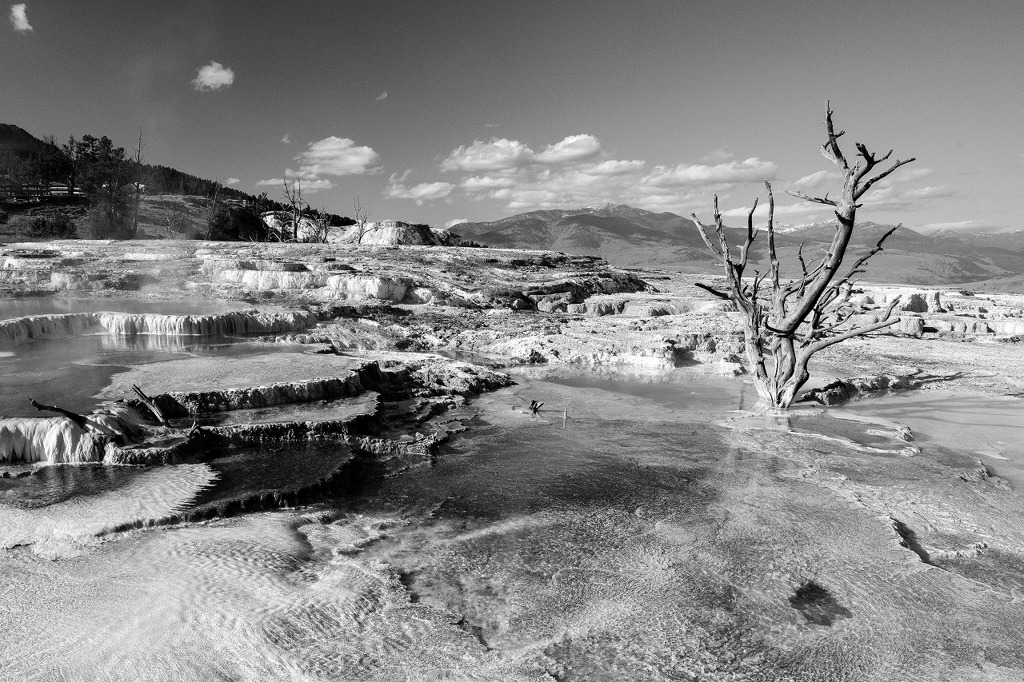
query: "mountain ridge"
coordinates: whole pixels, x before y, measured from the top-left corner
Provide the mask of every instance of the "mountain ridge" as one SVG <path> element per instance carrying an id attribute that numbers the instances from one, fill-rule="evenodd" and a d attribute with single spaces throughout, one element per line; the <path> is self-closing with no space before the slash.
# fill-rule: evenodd
<path id="1" fill-rule="evenodd" d="M 599 256 L 620 267 L 652 267 L 683 271 L 718 273 L 721 268 L 702 240 L 694 221 L 669 212 L 657 213 L 624 205 L 608 204 L 577 209 L 546 209 L 509 216 L 496 221 L 459 223 L 454 229 L 465 238 L 490 246 L 557 251 L 574 254 Z M 970 238 L 963 234 L 924 234 L 902 226 L 886 240 L 883 250 L 870 260 L 864 278 L 872 281 L 928 285 L 967 283 L 1024 275 L 1024 230 L 1009 240 L 1007 234 Z M 797 276 L 797 253 L 802 245 L 804 257 L 811 262 L 831 243 L 835 223 L 826 221 L 776 231 L 776 241 L 784 275 Z M 847 256 L 856 257 L 872 248 L 892 226 L 864 220 L 856 225 Z M 768 270 L 766 238 L 762 230 L 751 249 L 748 273 Z M 745 235 L 745 228 L 725 227 L 730 244 L 739 245 Z"/>

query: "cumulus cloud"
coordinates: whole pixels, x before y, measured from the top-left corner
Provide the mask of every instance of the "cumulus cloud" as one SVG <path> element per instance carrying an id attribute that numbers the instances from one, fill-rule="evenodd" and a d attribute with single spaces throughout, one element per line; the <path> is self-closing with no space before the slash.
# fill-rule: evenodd
<path id="1" fill-rule="evenodd" d="M 472 172 L 486 170 L 497 170 L 514 168 L 526 164 L 534 156 L 534 152 L 521 142 L 514 140 L 493 138 L 488 142 L 476 140 L 470 145 L 463 145 L 452 151 L 442 163 L 441 168 L 445 171 L 463 171 Z"/>
<path id="2" fill-rule="evenodd" d="M 558 142 L 547 146 L 538 153 L 520 141 L 503 138 L 493 138 L 487 142 L 476 140 L 470 145 L 463 145 L 452 151 L 442 163 L 441 170 L 471 172 L 508 170 L 531 165 L 547 165 L 554 166 L 567 165 L 590 159 L 601 152 L 600 142 L 593 135 L 585 134 L 570 135 Z"/>
<path id="3" fill-rule="evenodd" d="M 535 162 L 545 164 L 561 164 L 574 162 L 593 157 L 600 152 L 600 143 L 594 136 L 586 134 L 568 136 L 558 143 L 548 146 L 534 157 Z"/>
<path id="4" fill-rule="evenodd" d="M 652 185 L 665 187 L 678 186 L 700 186 L 722 184 L 731 184 L 775 179 L 778 169 L 774 163 L 760 160 L 755 156 L 740 162 L 733 161 L 716 165 L 696 164 L 679 164 L 675 166 L 658 166 L 648 180 Z"/>
<path id="5" fill-rule="evenodd" d="M 460 187 L 468 191 L 489 190 L 499 188 L 507 188 L 515 185 L 516 180 L 512 175 L 506 176 L 473 176 L 465 178 L 460 182 Z"/>
<path id="6" fill-rule="evenodd" d="M 378 101 L 382 101 L 388 97 L 388 92 L 385 90 L 380 93 L 375 99 Z"/>
<path id="7" fill-rule="evenodd" d="M 575 134 L 537 150 L 519 140 L 494 137 L 487 141 L 476 140 L 451 151 L 440 165 L 441 171 L 462 173 L 461 178 L 452 185 L 474 201 L 500 201 L 510 210 L 527 210 L 598 205 L 611 201 L 625 203 L 652 210 L 680 211 L 705 205 L 710 199 L 707 193 L 712 189 L 723 195 L 739 185 L 778 178 L 777 164 L 754 157 L 739 161 L 723 149 L 709 155 L 716 163 L 687 163 L 649 167 L 643 160 L 610 158 L 594 135 Z M 431 183 L 424 183 L 422 191 L 427 192 Z"/>
<path id="8" fill-rule="evenodd" d="M 281 141 L 284 144 L 290 144 L 291 141 L 290 137 L 290 133 L 286 133 L 283 137 Z"/>
<path id="9" fill-rule="evenodd" d="M 232 177 L 230 177 L 225 180 L 224 184 L 228 186 L 234 185 L 239 183 L 240 179 Z"/>
<path id="10" fill-rule="evenodd" d="M 450 229 L 456 225 L 469 222 L 466 218 L 458 218 L 454 219 L 444 222 L 444 229 Z"/>
<path id="11" fill-rule="evenodd" d="M 366 174 L 376 170 L 381 157 L 369 146 L 357 146 L 352 139 L 330 136 L 309 144 L 307 149 L 294 158 L 301 165 L 295 175 L 304 180 L 313 180 L 325 175 L 332 176 L 342 176 Z"/>
<path id="12" fill-rule="evenodd" d="M 391 198 L 410 199 L 415 201 L 417 205 L 422 205 L 426 202 L 447 197 L 456 186 L 447 182 L 420 183 L 411 187 L 404 185 L 404 179 L 409 175 L 408 171 L 399 176 L 393 174 L 390 178 L 388 185 L 384 192 L 384 196 Z"/>
<path id="13" fill-rule="evenodd" d="M 952 198 L 956 196 L 956 192 L 951 188 L 944 186 L 926 186 L 926 187 L 905 191 L 902 196 L 912 200 L 947 198 Z"/>
<path id="14" fill-rule="evenodd" d="M 297 183 L 301 189 L 303 193 L 310 194 L 326 189 L 331 189 L 335 186 L 329 179 L 317 178 L 310 178 L 304 179 L 297 176 L 293 170 L 289 169 L 285 173 L 285 178 L 276 178 L 258 181 L 254 184 L 258 187 L 275 187 L 283 189 L 286 177 L 290 186 L 292 182 Z"/>
<path id="15" fill-rule="evenodd" d="M 813 216 L 827 214 L 832 215 L 832 207 L 820 204 L 806 202 L 781 205 L 776 205 L 774 212 L 775 217 L 798 216 Z M 723 211 L 722 215 L 726 218 L 741 218 L 745 220 L 750 211 L 750 205 Z M 766 219 L 768 210 L 767 202 L 758 205 L 754 213 L 755 218 Z"/>
<path id="16" fill-rule="evenodd" d="M 293 158 L 300 166 L 295 170 L 289 168 L 285 170 L 284 177 L 299 182 L 303 192 L 310 193 L 335 187 L 328 176 L 335 177 L 357 175 L 378 172 L 380 156 L 369 146 L 358 146 L 350 139 L 331 136 L 309 144 L 307 149 Z M 256 182 L 257 186 L 282 186 L 284 178 L 275 178 Z M 291 139 L 287 134 L 282 142 L 287 142 Z"/>
<path id="17" fill-rule="evenodd" d="M 624 175 L 636 172 L 641 170 L 645 167 L 645 162 L 641 160 L 607 160 L 586 168 L 586 172 L 592 175 Z"/>
<path id="18" fill-rule="evenodd" d="M 920 180 L 931 176 L 935 173 L 934 169 L 928 168 L 919 168 L 911 166 L 912 167 L 901 167 L 891 178 L 895 179 L 901 182 L 910 182 Z"/>
<path id="19" fill-rule="evenodd" d="M 34 30 L 28 21 L 25 3 L 11 5 L 10 10 L 10 20 L 15 30 L 22 33 Z"/>
<path id="20" fill-rule="evenodd" d="M 875 210 L 904 211 L 917 209 L 921 207 L 923 201 L 928 201 L 936 199 L 952 198 L 958 195 L 953 189 L 943 186 L 931 186 L 909 190 L 901 190 L 894 185 L 886 186 L 879 188 L 877 184 L 863 199 L 863 205 Z"/>
<path id="21" fill-rule="evenodd" d="M 804 176 L 791 183 L 791 188 L 799 190 L 807 190 L 817 188 L 827 184 L 833 184 L 842 182 L 842 177 L 839 173 L 832 171 L 822 170 L 817 172 Z"/>
<path id="22" fill-rule="evenodd" d="M 234 74 L 233 70 L 215 61 L 211 61 L 210 64 L 200 67 L 197 71 L 197 77 L 191 81 L 196 91 L 216 91 L 229 86 L 234 82 Z"/>

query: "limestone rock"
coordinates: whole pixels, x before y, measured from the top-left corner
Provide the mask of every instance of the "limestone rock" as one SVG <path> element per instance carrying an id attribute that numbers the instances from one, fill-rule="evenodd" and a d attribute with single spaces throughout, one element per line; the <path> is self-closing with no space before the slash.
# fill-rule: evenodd
<path id="1" fill-rule="evenodd" d="M 395 220 L 385 220 L 368 223 L 362 228 L 358 225 L 352 225 L 342 230 L 333 230 L 328 236 L 328 243 L 383 246 L 404 245 L 424 245 L 435 246 L 444 245 L 451 240 L 451 234 L 446 232 L 438 232 L 425 225 L 417 225 Z"/>
<path id="2" fill-rule="evenodd" d="M 900 322 L 891 329 L 897 333 L 904 334 L 918 338 L 922 336 L 924 332 L 924 320 L 920 317 L 912 315 L 905 315 L 900 318 Z"/>
<path id="3" fill-rule="evenodd" d="M 928 303 L 920 293 L 913 293 L 906 297 L 899 306 L 899 310 L 906 312 L 924 313 L 929 311 Z"/>

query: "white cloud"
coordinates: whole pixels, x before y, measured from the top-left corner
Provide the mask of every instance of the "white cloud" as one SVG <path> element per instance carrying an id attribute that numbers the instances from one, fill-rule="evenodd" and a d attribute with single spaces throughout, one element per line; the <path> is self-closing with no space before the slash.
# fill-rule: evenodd
<path id="1" fill-rule="evenodd" d="M 458 218 L 454 219 L 444 222 L 444 229 L 449 229 L 459 224 L 470 222 L 464 218 Z"/>
<path id="2" fill-rule="evenodd" d="M 447 197 L 456 186 L 446 182 L 421 183 L 411 187 L 403 184 L 404 178 L 408 175 L 408 171 L 399 176 L 393 174 L 390 178 L 388 186 L 383 194 L 388 198 L 413 199 L 417 205 L 422 205 L 426 202 Z"/>
<path id="3" fill-rule="evenodd" d="M 378 101 L 382 101 L 388 97 L 388 92 L 385 90 L 380 93 L 375 99 Z"/>
<path id="4" fill-rule="evenodd" d="M 833 183 L 840 183 L 843 177 L 838 173 L 833 171 L 822 170 L 802 177 L 790 184 L 793 189 L 802 190 L 814 189 L 823 185 Z"/>
<path id="5" fill-rule="evenodd" d="M 500 124 L 494 123 L 485 123 L 484 126 L 486 128 L 495 128 L 500 127 Z"/>
<path id="6" fill-rule="evenodd" d="M 716 165 L 694 164 L 680 164 L 671 167 L 657 166 L 648 179 L 650 184 L 663 187 L 687 187 L 748 182 L 758 182 L 762 180 L 773 180 L 779 171 L 775 164 L 753 157 L 740 162 L 733 161 Z"/>
<path id="7" fill-rule="evenodd" d="M 493 138 L 488 142 L 477 140 L 470 145 L 463 145 L 452 151 L 442 163 L 441 168 L 445 171 L 461 171 L 468 172 L 510 170 L 531 165 L 563 166 L 573 164 L 591 158 L 600 153 L 600 142 L 593 136 L 586 133 L 568 136 L 559 142 L 547 146 L 538 154 L 521 141 L 502 138 Z"/>
<path id="8" fill-rule="evenodd" d="M 664 165 L 648 168 L 644 160 L 609 159 L 597 138 L 589 134 L 576 134 L 544 147 L 538 152 L 522 141 L 497 137 L 457 147 L 449 153 L 440 165 L 441 171 L 462 173 L 455 186 L 474 201 L 498 201 L 511 211 L 598 205 L 613 201 L 653 210 L 689 213 L 690 209 L 710 205 L 709 188 L 724 195 L 737 186 L 776 178 L 779 171 L 775 163 L 757 158 L 734 161 L 726 150 L 718 150 L 709 156 L 720 163 Z M 395 182 L 405 191 L 404 176 Z M 428 191 L 424 182 L 422 191 Z"/>
<path id="9" fill-rule="evenodd" d="M 334 186 L 329 179 L 304 179 L 296 177 L 290 168 L 286 172 L 289 184 L 296 181 L 303 193 L 310 194 L 326 189 L 332 189 Z M 255 182 L 256 187 L 274 187 L 283 189 L 285 180 L 284 178 L 274 178 Z"/>
<path id="10" fill-rule="evenodd" d="M 944 186 L 930 186 L 922 188 L 909 190 L 900 190 L 895 185 L 882 186 L 880 182 L 864 198 L 861 204 L 873 210 L 906 211 L 920 208 L 923 201 L 930 200 L 956 197 L 956 191 Z"/>
<path id="11" fill-rule="evenodd" d="M 286 133 L 283 137 L 281 141 L 284 144 L 290 144 L 291 141 L 290 137 L 290 133 Z"/>
<path id="12" fill-rule="evenodd" d="M 742 183 L 747 176 L 755 177 L 758 184 L 765 173 L 775 173 L 775 165 L 758 161 L 747 164 L 724 164 L 725 168 L 697 174 L 672 173 L 683 166 L 668 168 L 661 166 L 648 170 L 643 160 L 598 159 L 568 162 L 563 166 L 529 163 L 516 167 L 478 173 L 461 178 L 459 188 L 474 200 L 500 201 L 510 210 L 528 210 L 596 205 L 614 201 L 652 210 L 688 213 L 690 209 L 710 205 L 706 184 L 709 177 L 717 180 L 716 187 L 722 193 Z"/>
<path id="13" fill-rule="evenodd" d="M 297 180 L 300 184 L 302 191 L 310 194 L 320 190 L 332 189 L 334 186 L 330 180 L 325 178 L 305 178 L 307 179 L 298 178 Z"/>
<path id="14" fill-rule="evenodd" d="M 358 146 L 350 139 L 331 136 L 309 144 L 309 148 L 294 158 L 301 165 L 295 174 L 304 181 L 318 179 L 322 176 L 343 176 L 364 174 L 376 171 L 380 156 L 369 146 Z"/>
<path id="15" fill-rule="evenodd" d="M 514 168 L 525 164 L 534 156 L 534 152 L 521 142 L 514 140 L 493 138 L 488 142 L 476 140 L 470 146 L 463 145 L 452 151 L 442 163 L 441 168 L 446 171 L 463 171 L 472 172 L 484 170 L 497 170 Z"/>
<path id="16" fill-rule="evenodd" d="M 293 158 L 299 165 L 297 171 L 287 167 L 283 176 L 291 182 L 298 181 L 302 191 L 309 194 L 322 190 L 332 189 L 334 186 L 330 178 L 374 173 L 380 170 L 378 163 L 381 157 L 369 146 L 358 146 L 351 139 L 330 136 L 309 144 L 306 149 Z M 256 182 L 257 187 L 283 187 L 284 178 L 277 178 Z M 286 144 L 290 142 L 290 134 L 286 134 L 282 140 Z"/>
<path id="17" fill-rule="evenodd" d="M 588 168 L 586 172 L 593 175 L 622 175 L 631 173 L 642 170 L 645 166 L 645 162 L 641 160 L 606 160 Z"/>
<path id="18" fill-rule="evenodd" d="M 779 205 L 775 205 L 774 213 L 775 217 L 820 215 L 826 213 L 832 214 L 832 207 L 808 202 Z M 746 218 L 750 210 L 750 205 L 723 211 L 722 215 L 727 218 Z M 758 204 L 753 216 L 762 219 L 767 219 L 768 206 L 766 202 Z"/>
<path id="19" fill-rule="evenodd" d="M 232 69 L 226 67 L 215 61 L 211 61 L 210 64 L 200 67 L 197 71 L 197 76 L 192 82 L 195 90 L 200 91 L 215 91 L 231 85 L 234 80 L 234 73 Z"/>
<path id="20" fill-rule="evenodd" d="M 10 20 L 15 30 L 22 33 L 34 30 L 28 22 L 25 3 L 11 5 L 10 12 Z"/>
<path id="21" fill-rule="evenodd" d="M 488 190 L 498 188 L 505 188 L 514 186 L 516 182 L 515 178 L 511 176 L 472 176 L 464 179 L 460 182 L 460 186 L 464 189 L 468 191 Z"/>
<path id="22" fill-rule="evenodd" d="M 224 184 L 228 186 L 238 184 L 240 181 L 240 179 L 232 177 L 230 177 L 225 180 Z"/>
<path id="23" fill-rule="evenodd" d="M 903 167 L 896 171 L 890 178 L 896 179 L 903 182 L 910 182 L 920 180 L 934 175 L 935 171 L 930 168 L 921 168 L 910 166 L 912 167 Z"/>
<path id="24" fill-rule="evenodd" d="M 951 188 L 944 186 L 926 186 L 926 187 L 905 191 L 902 196 L 912 200 L 944 198 L 952 198 L 956 196 L 956 192 Z"/>
<path id="25" fill-rule="evenodd" d="M 550 164 L 561 164 L 574 162 L 592 157 L 600 152 L 600 143 L 594 136 L 586 134 L 568 136 L 558 143 L 546 147 L 543 151 L 536 155 L 534 159 L 537 163 Z"/>

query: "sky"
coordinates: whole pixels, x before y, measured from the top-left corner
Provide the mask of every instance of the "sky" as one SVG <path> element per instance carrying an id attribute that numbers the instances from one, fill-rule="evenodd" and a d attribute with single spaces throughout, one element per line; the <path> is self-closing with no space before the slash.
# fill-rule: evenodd
<path id="1" fill-rule="evenodd" d="M 41 136 L 106 135 L 130 151 L 142 133 L 144 159 L 280 200 L 283 179 L 298 179 L 311 205 L 349 216 L 356 201 L 375 220 L 389 218 L 441 226 L 463 220 L 488 221 L 532 210 L 618 204 L 709 219 L 716 192 L 728 221 L 738 224 L 768 178 L 776 191 L 778 223 L 802 224 L 829 218 L 828 208 L 786 196 L 786 189 L 818 194 L 841 189 L 835 167 L 820 155 L 826 102 L 830 100 L 850 158 L 856 141 L 899 159 L 917 157 L 866 196 L 859 218 L 928 232 L 942 229 L 992 231 L 1023 229 L 1019 202 L 1024 184 L 1024 39 L 1024 3 L 1019 0 L 787 1 L 449 1 L 414 2 L 327 0 L 200 2 L 26 0 L 1 6 L 9 19 L 0 28 L 0 120 Z"/>

